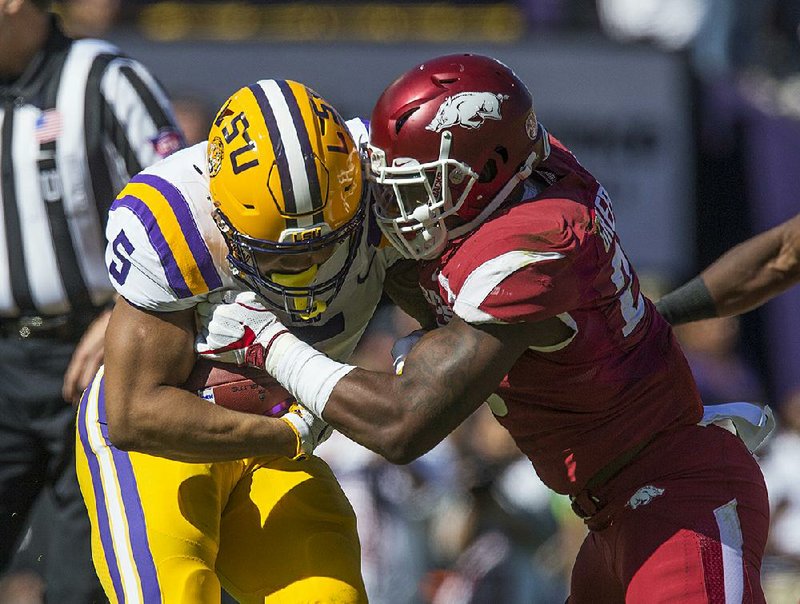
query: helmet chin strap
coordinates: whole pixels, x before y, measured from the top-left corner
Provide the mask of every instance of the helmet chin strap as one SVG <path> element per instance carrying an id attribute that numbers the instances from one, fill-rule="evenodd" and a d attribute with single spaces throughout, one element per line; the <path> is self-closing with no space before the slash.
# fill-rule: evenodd
<path id="1" fill-rule="evenodd" d="M 448 241 L 461 236 L 475 228 L 488 218 L 509 196 L 519 183 L 527 179 L 533 171 L 533 167 L 538 157 L 538 153 L 534 150 L 528 157 L 520 169 L 498 192 L 494 197 L 474 219 L 457 227 L 448 230 L 447 235 Z M 543 126 L 539 123 L 540 133 L 540 138 L 544 141 L 543 159 L 549 157 L 550 147 L 546 131 Z"/>

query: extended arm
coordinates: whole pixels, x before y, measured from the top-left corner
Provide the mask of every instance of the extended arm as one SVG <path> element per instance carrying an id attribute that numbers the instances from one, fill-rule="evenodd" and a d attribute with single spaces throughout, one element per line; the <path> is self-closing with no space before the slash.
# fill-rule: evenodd
<path id="1" fill-rule="evenodd" d="M 407 463 L 431 449 L 481 405 L 494 390 L 515 362 L 542 329 L 542 325 L 493 325 L 477 328 L 455 317 L 447 326 L 428 332 L 414 347 L 406 360 L 402 375 L 379 373 L 356 368 L 339 381 L 333 389 L 323 412 L 324 419 L 352 439 L 396 463 Z"/>
<path id="2" fill-rule="evenodd" d="M 462 422 L 488 398 L 521 355 L 531 346 L 549 346 L 562 342 L 574 334 L 557 317 L 535 323 L 498 324 L 473 326 L 455 316 L 447 325 L 427 333 L 413 348 L 406 359 L 402 375 L 379 373 L 356 368 L 339 381 L 333 389 L 323 410 L 323 418 L 346 435 L 395 463 L 407 463 L 427 452 Z"/>
<path id="3" fill-rule="evenodd" d="M 658 309 L 673 325 L 709 317 L 741 314 L 762 304 L 800 281 L 800 213 L 793 218 L 736 246 L 724 254 L 692 281 L 663 297 L 657 304 Z"/>
<path id="4" fill-rule="evenodd" d="M 190 310 L 166 313 L 153 313 L 140 310 L 120 298 L 112 314 L 106 338 L 105 396 L 110 439 L 116 447 L 189 462 L 207 462 L 231 460 L 258 455 L 278 455 L 293 457 L 296 452 L 297 442 L 295 434 L 285 422 L 278 419 L 232 411 L 209 403 L 179 387 L 187 378 L 194 364 L 194 312 Z"/>
<path id="5" fill-rule="evenodd" d="M 369 371 L 336 362 L 294 336 L 250 293 L 238 295 L 235 303 L 217 306 L 209 317 L 197 346 L 201 354 L 265 369 L 309 409 L 354 440 L 396 463 L 407 463 L 432 448 L 469 415 L 492 393 L 520 356 L 530 346 L 545 347 L 564 342 L 575 333 L 557 318 L 525 323 L 472 325 L 455 316 L 446 326 L 428 332 L 413 348 L 406 359 L 402 375 Z"/>

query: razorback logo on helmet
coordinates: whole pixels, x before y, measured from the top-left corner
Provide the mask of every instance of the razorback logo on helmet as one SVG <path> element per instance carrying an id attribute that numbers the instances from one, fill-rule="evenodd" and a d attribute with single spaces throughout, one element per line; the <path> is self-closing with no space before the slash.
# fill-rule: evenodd
<path id="1" fill-rule="evenodd" d="M 487 92 L 462 92 L 451 97 L 447 97 L 438 109 L 436 115 L 426 129 L 437 132 L 456 125 L 469 129 L 477 129 L 488 119 L 501 120 L 500 106 L 509 96 Z"/>

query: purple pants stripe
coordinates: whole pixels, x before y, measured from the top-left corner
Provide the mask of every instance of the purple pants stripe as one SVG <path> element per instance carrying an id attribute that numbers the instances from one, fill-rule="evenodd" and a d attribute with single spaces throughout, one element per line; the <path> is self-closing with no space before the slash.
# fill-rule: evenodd
<path id="1" fill-rule="evenodd" d="M 123 501 L 129 532 L 129 538 L 144 598 L 144 604 L 158 603 L 162 601 L 161 594 L 154 562 L 150 549 L 145 525 L 144 514 L 135 477 L 129 455 L 113 446 L 108 439 L 108 432 L 105 409 L 104 380 L 100 383 L 100 391 L 98 399 L 98 415 L 102 433 L 106 443 L 111 451 Z"/>
<path id="2" fill-rule="evenodd" d="M 97 523 L 106 563 L 108 567 L 118 603 L 124 602 L 123 591 L 118 565 L 110 531 L 110 526 L 100 474 L 99 464 L 89 441 L 86 416 L 89 397 L 95 385 L 86 389 L 83 395 L 78 416 L 78 430 L 81 446 L 89 466 L 97 515 Z"/>

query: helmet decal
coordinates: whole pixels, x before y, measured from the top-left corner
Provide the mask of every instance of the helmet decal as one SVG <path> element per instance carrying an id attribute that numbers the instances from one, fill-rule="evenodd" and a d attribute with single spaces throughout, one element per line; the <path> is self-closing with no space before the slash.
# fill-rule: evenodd
<path id="1" fill-rule="evenodd" d="M 497 120 L 502 119 L 500 108 L 502 102 L 508 99 L 508 95 L 485 92 L 463 92 L 446 98 L 440 106 L 433 120 L 426 126 L 427 130 L 438 132 L 456 125 L 471 129 L 480 128 L 486 119 Z"/>
<path id="2" fill-rule="evenodd" d="M 297 128 L 295 124 L 304 122 L 296 96 L 286 81 L 268 80 L 262 86 L 256 85 L 250 86 L 264 117 L 267 128 L 271 134 L 271 141 L 277 170 L 280 177 L 281 191 L 270 191 L 274 197 L 282 196 L 287 216 L 305 215 L 305 221 L 287 220 L 295 226 L 307 226 L 322 221 L 322 215 L 318 214 L 327 200 L 322 198 L 318 175 L 316 158 L 306 129 Z"/>
<path id="3" fill-rule="evenodd" d="M 527 136 L 532 140 L 536 140 L 538 133 L 538 122 L 535 113 L 532 109 L 526 118 L 525 127 Z"/>
<path id="4" fill-rule="evenodd" d="M 208 171 L 210 176 L 213 177 L 218 174 L 222 167 L 222 162 L 224 158 L 224 148 L 222 140 L 220 137 L 216 136 L 209 142 L 208 155 Z"/>

